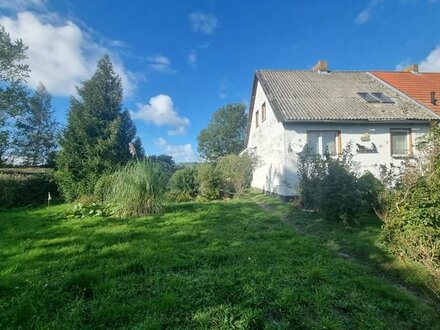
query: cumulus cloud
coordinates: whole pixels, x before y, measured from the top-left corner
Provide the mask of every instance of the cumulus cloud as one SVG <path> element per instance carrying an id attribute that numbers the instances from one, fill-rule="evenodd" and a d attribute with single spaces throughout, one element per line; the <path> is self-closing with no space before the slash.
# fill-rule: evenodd
<path id="1" fill-rule="evenodd" d="M 191 144 L 175 145 L 170 145 L 166 140 L 162 138 L 158 138 L 155 142 L 156 146 L 160 148 L 164 153 L 169 155 L 173 157 L 176 162 L 194 162 L 198 159 Z"/>
<path id="2" fill-rule="evenodd" d="M 148 104 L 137 103 L 138 112 L 131 112 L 133 119 L 141 119 L 147 123 L 151 123 L 159 127 L 165 126 L 174 128 L 167 132 L 171 135 L 181 135 L 186 133 L 186 129 L 190 124 L 189 118 L 181 117 L 174 108 L 174 104 L 171 98 L 167 95 L 160 94 L 156 96 L 151 97 Z"/>
<path id="3" fill-rule="evenodd" d="M 421 71 L 436 72 L 440 72 L 440 45 L 438 45 L 435 49 L 430 52 L 430 53 L 425 59 L 420 62 L 420 66 L 419 67 Z"/>
<path id="4" fill-rule="evenodd" d="M 362 24 L 360 25 L 367 23 L 371 18 L 371 17 L 376 11 L 379 7 L 383 1 L 384 0 L 370 0 L 370 1 L 365 9 L 358 14 L 355 20 L 356 25 L 357 24 Z"/>
<path id="5" fill-rule="evenodd" d="M 50 93 L 60 96 L 67 96 L 75 93 L 75 85 L 81 81 L 90 77 L 96 68 L 96 61 L 106 53 L 111 55 L 115 71 L 121 78 L 125 95 L 129 96 L 134 90 L 136 82 L 143 77 L 127 70 L 118 56 L 107 49 L 94 42 L 91 37 L 72 21 L 59 22 L 52 22 L 31 12 L 21 12 L 14 18 L 4 16 L 0 17 L 0 24 L 2 24 L 13 39 L 21 39 L 29 47 L 27 53 L 31 73 L 27 83 L 34 89 L 40 81 L 45 85 Z"/>
<path id="6" fill-rule="evenodd" d="M 156 71 L 165 72 L 170 72 L 174 71 L 171 67 L 171 62 L 167 57 L 160 55 L 155 55 L 157 56 L 152 56 L 148 58 L 149 63 L 150 61 L 149 67 Z"/>
<path id="7" fill-rule="evenodd" d="M 217 18 L 213 15 L 209 13 L 198 12 L 194 12 L 189 15 L 189 19 L 192 26 L 193 31 L 198 32 L 200 32 L 204 34 L 212 34 L 217 27 L 218 23 L 218 22 Z"/>

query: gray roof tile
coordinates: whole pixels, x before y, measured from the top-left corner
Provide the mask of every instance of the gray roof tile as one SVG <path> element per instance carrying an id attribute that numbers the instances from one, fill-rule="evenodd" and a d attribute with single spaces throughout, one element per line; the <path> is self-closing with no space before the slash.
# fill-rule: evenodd
<path id="1" fill-rule="evenodd" d="M 366 72 L 344 71 L 321 73 L 310 71 L 282 70 L 260 70 L 255 73 L 273 108 L 284 121 L 321 120 L 368 120 L 372 121 L 389 120 L 430 120 L 440 118 L 427 109 L 382 83 Z M 392 98 L 395 103 L 388 104 L 384 103 L 368 103 L 359 96 L 357 92 L 380 92 Z"/>

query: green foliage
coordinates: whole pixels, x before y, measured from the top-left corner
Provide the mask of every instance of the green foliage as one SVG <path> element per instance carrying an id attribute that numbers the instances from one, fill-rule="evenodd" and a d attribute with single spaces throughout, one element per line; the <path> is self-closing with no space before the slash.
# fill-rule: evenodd
<path id="1" fill-rule="evenodd" d="M 76 203 L 71 211 L 67 213 L 67 218 L 76 218 L 97 217 L 108 217 L 113 215 L 116 211 L 114 205 L 109 204 L 93 203 L 88 204 Z"/>
<path id="2" fill-rule="evenodd" d="M 201 197 L 210 200 L 221 199 L 224 195 L 224 190 L 222 176 L 221 172 L 217 168 L 215 164 L 211 163 L 202 163 L 197 168 L 198 172 L 199 192 Z"/>
<path id="3" fill-rule="evenodd" d="M 57 145 L 56 140 L 57 140 L 58 124 L 53 118 L 53 111 L 51 108 L 51 97 L 44 86 L 41 82 L 34 95 L 29 99 L 27 111 L 16 120 L 16 131 L 14 135 L 14 155 L 24 158 L 24 164 L 33 166 L 40 165 L 45 165 L 50 161 L 51 155 L 56 149 Z"/>
<path id="4" fill-rule="evenodd" d="M 381 272 L 371 259 L 378 254 L 376 240 L 379 227 L 376 222 L 374 235 L 365 240 L 366 232 L 363 227 L 353 226 L 349 229 L 330 222 L 324 222 L 317 215 L 298 211 L 286 218 L 293 222 L 303 221 L 305 228 L 313 223 L 315 229 L 329 235 L 325 240 L 304 236 L 282 221 L 292 208 L 287 203 L 259 194 L 251 199 L 244 198 L 210 203 L 193 202 L 169 205 L 168 212 L 158 216 L 125 219 L 94 217 L 66 219 L 64 214 L 69 205 L 4 212 L 0 214 L 0 250 L 2 254 L 0 261 L 0 329 L 232 329 L 438 329 L 438 315 L 421 291 L 403 289 L 389 268 L 391 260 L 386 260 L 388 267 Z M 348 261 L 329 248 L 328 242 L 334 238 L 332 234 L 369 252 L 361 261 L 355 256 Z M 406 267 L 400 267 L 403 275 L 412 276 Z M 265 204 L 270 211 L 263 210 L 256 202 Z M 342 250 L 351 255 L 344 245 Z"/>
<path id="5" fill-rule="evenodd" d="M 11 126 L 15 117 L 23 112 L 26 107 L 26 102 L 27 92 L 24 83 L 29 74 L 29 67 L 24 62 L 27 58 L 26 54 L 27 46 L 20 40 L 12 40 L 2 25 L 0 25 L 0 166 L 2 163 L 3 157 L 6 151 L 10 148 L 11 130 Z"/>
<path id="6" fill-rule="evenodd" d="M 231 154 L 226 156 L 219 157 L 217 161 L 217 169 L 221 174 L 222 180 L 222 184 L 225 190 L 225 194 L 230 196 L 235 195 L 239 196 L 243 195 L 245 189 L 249 187 L 252 179 L 253 167 L 253 160 L 251 156 L 247 154 L 239 155 L 235 155 Z"/>
<path id="7" fill-rule="evenodd" d="M 307 147 L 299 156 L 298 174 L 300 179 L 299 186 L 301 200 L 303 207 L 320 211 L 327 219 L 345 223 L 353 221 L 361 210 L 362 200 L 362 195 L 355 172 L 353 171 L 352 158 L 350 146 L 347 147 L 339 158 L 332 158 L 328 153 L 323 157 L 311 153 Z"/>
<path id="8" fill-rule="evenodd" d="M 148 160 L 144 160 L 128 163 L 119 170 L 112 174 L 112 184 L 110 190 L 105 199 L 108 202 L 117 205 L 118 209 L 118 214 L 122 216 L 143 216 L 162 212 L 164 196 L 166 188 L 169 178 L 169 174 L 161 163 L 152 162 Z"/>
<path id="9" fill-rule="evenodd" d="M 84 82 L 77 88 L 79 99 L 72 96 L 67 126 L 63 133 L 60 144 L 62 149 L 57 159 L 58 170 L 56 176 L 62 191 L 67 200 L 75 200 L 78 196 L 92 194 L 96 183 L 102 174 L 109 173 L 118 166 L 124 164 L 132 158 L 129 149 L 129 144 L 135 139 L 136 131 L 128 110 L 122 110 L 122 86 L 120 77 L 115 74 L 109 57 L 105 56 L 98 63 L 98 67 L 92 78 Z"/>
<path id="10" fill-rule="evenodd" d="M 171 194 L 170 196 L 174 194 L 177 198 L 180 195 L 179 199 L 186 199 L 182 196 L 187 196 L 191 198 L 196 197 L 199 189 L 199 184 L 197 176 L 197 172 L 196 168 L 192 167 L 188 167 L 175 171 L 171 177 L 168 186 L 168 188 Z"/>
<path id="11" fill-rule="evenodd" d="M 94 188 L 94 193 L 93 195 L 98 201 L 103 202 L 110 193 L 113 185 L 114 185 L 114 179 L 112 174 L 103 174 L 97 181 Z"/>
<path id="12" fill-rule="evenodd" d="M 439 124 L 434 124 L 430 133 L 419 142 L 418 149 L 422 151 L 422 155 L 406 165 L 405 170 L 398 185 L 384 192 L 382 196 L 382 210 L 379 214 L 384 223 L 384 237 L 390 248 L 394 253 L 405 256 L 421 263 L 440 281 L 440 128 Z"/>
<path id="13" fill-rule="evenodd" d="M 229 104 L 217 110 L 212 116 L 207 128 L 203 129 L 197 137 L 198 143 L 198 150 L 201 157 L 207 160 L 216 160 L 218 157 L 230 154 L 237 154 L 243 150 L 246 131 L 247 120 L 247 116 L 245 111 L 246 107 L 244 104 Z"/>
<path id="14" fill-rule="evenodd" d="M 368 171 L 361 176 L 358 180 L 358 187 L 360 191 L 362 199 L 367 205 L 370 210 L 380 210 L 380 198 L 385 188 L 384 184 L 378 179 L 370 172 Z"/>
<path id="15" fill-rule="evenodd" d="M 58 189 L 54 179 L 53 174 L 49 172 L 45 173 L 4 173 L 0 172 L 0 209 L 23 206 L 38 205 L 43 205 L 47 204 L 48 192 L 50 192 L 52 197 L 56 197 L 58 194 Z"/>

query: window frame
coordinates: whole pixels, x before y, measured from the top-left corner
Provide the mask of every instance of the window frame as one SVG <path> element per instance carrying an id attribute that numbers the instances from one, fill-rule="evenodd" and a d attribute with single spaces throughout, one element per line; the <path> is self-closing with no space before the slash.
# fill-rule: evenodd
<path id="1" fill-rule="evenodd" d="M 412 132 L 411 128 L 391 128 L 390 131 L 390 141 L 389 139 L 390 147 L 390 154 L 392 158 L 402 158 L 411 157 L 413 154 Z M 395 154 L 393 148 L 393 133 L 397 133 L 396 132 L 400 133 L 403 132 L 407 133 L 407 153 L 405 154 Z"/>
<path id="2" fill-rule="evenodd" d="M 259 110 L 256 110 L 255 115 L 255 127 L 258 128 L 259 126 Z"/>
<path id="3" fill-rule="evenodd" d="M 263 123 L 266 119 L 266 102 L 263 102 L 261 106 L 261 122 Z"/>
<path id="4" fill-rule="evenodd" d="M 333 157 L 339 157 L 342 153 L 342 137 L 341 130 L 307 130 L 306 133 L 306 142 L 308 147 L 309 141 L 309 133 L 336 133 L 335 142 L 335 148 L 336 154 L 332 155 L 333 154 L 329 155 Z M 317 155 L 324 156 L 324 154 L 320 154 L 318 151 Z"/>

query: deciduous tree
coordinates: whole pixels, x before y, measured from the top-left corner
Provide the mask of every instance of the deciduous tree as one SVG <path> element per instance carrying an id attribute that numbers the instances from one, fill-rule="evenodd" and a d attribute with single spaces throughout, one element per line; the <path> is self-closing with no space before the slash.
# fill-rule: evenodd
<path id="1" fill-rule="evenodd" d="M 230 154 L 237 154 L 244 149 L 244 143 L 246 131 L 247 120 L 247 116 L 245 112 L 246 106 L 243 104 L 229 104 L 217 110 L 213 115 L 207 127 L 201 131 L 197 138 L 198 142 L 198 150 L 201 157 L 207 160 L 216 160 L 218 157 Z"/>

